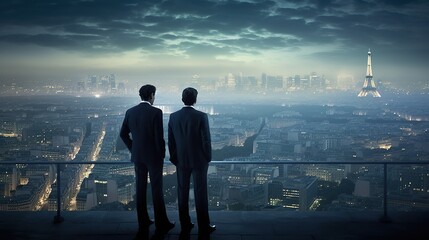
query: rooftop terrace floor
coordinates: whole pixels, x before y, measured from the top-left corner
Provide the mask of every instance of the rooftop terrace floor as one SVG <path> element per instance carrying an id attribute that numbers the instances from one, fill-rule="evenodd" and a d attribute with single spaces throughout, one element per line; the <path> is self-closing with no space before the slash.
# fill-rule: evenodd
<path id="1" fill-rule="evenodd" d="M 392 222 L 388 223 L 383 223 L 379 221 L 382 212 L 296 212 L 274 211 L 237 211 L 211 212 L 211 222 L 217 226 L 217 230 L 209 236 L 198 236 L 198 230 L 197 225 L 188 236 L 181 234 L 177 211 L 168 211 L 169 219 L 176 222 L 176 226 L 168 234 L 161 236 L 155 234 L 155 225 L 151 226 L 147 235 L 139 237 L 143 239 L 166 239 L 170 240 L 183 239 L 240 240 L 275 240 L 280 239 L 315 240 L 328 239 L 339 240 L 376 239 L 429 239 L 429 212 L 396 212 L 389 215 Z M 80 240 L 93 239 L 113 240 L 120 239 L 135 239 L 137 231 L 136 213 L 124 211 L 87 211 L 85 212 L 63 212 L 64 222 L 57 224 L 52 223 L 55 212 L 0 212 L 0 232 L 2 240 L 11 239 L 76 239 Z M 195 214 L 191 214 L 192 219 L 196 223 Z"/>

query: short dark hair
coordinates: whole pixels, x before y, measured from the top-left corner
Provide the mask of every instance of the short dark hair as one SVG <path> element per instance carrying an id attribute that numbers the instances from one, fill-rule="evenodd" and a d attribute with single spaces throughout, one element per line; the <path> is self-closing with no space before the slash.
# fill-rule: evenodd
<path id="1" fill-rule="evenodd" d="M 182 100 L 185 105 L 192 105 L 196 103 L 198 91 L 194 88 L 190 87 L 186 88 L 185 88 L 182 93 Z"/>
<path id="2" fill-rule="evenodd" d="M 152 85 L 148 84 L 142 86 L 139 91 L 139 95 L 141 98 L 141 99 L 146 101 L 150 99 L 153 93 L 154 95 L 156 91 L 156 87 Z"/>

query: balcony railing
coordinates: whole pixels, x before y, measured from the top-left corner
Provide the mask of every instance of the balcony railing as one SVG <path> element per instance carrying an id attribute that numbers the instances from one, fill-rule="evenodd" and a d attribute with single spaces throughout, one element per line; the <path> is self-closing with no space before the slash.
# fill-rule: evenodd
<path id="1" fill-rule="evenodd" d="M 388 205 L 387 190 L 387 185 L 388 165 L 429 165 L 429 161 L 408 161 L 410 162 L 396 161 L 387 162 L 385 161 L 353 161 L 349 162 L 345 161 L 327 161 L 323 162 L 315 161 L 308 161 L 304 162 L 300 161 L 212 161 L 210 165 L 240 164 L 267 165 L 379 165 L 383 167 L 383 214 L 380 218 L 380 222 L 390 222 L 387 205 Z M 113 165 L 131 165 L 132 163 L 128 161 L 99 161 L 87 162 L 79 161 L 61 162 L 39 161 L 30 162 L 22 161 L 7 161 L 5 162 L 0 162 L 0 165 L 15 165 L 19 164 L 32 165 L 56 165 L 56 169 L 57 205 L 56 214 L 54 217 L 54 223 L 61 223 L 64 219 L 61 214 L 61 165 L 91 165 L 95 164 Z M 164 163 L 168 165 L 172 163 L 166 162 Z"/>

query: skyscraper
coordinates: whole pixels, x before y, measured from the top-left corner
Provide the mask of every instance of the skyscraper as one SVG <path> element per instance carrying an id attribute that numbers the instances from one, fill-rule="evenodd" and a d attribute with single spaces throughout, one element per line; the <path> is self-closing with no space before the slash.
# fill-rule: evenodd
<path id="1" fill-rule="evenodd" d="M 227 86 L 229 90 L 235 90 L 237 84 L 235 76 L 231 73 L 229 73 L 227 77 Z"/>
<path id="2" fill-rule="evenodd" d="M 114 74 L 110 74 L 109 79 L 110 91 L 113 92 L 116 90 L 116 79 Z"/>

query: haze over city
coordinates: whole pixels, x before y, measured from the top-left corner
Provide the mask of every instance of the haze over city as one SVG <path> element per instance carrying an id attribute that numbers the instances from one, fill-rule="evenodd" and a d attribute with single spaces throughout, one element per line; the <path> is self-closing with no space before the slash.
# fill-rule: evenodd
<path id="1" fill-rule="evenodd" d="M 0 6 L 0 78 L 2 82 L 29 82 L 40 83 L 56 81 L 79 81 L 93 75 L 114 73 L 122 80 L 141 83 L 180 82 L 197 75 L 202 79 L 215 79 L 229 73 L 259 76 L 263 73 L 286 76 L 303 75 L 314 71 L 333 79 L 340 75 L 350 75 L 363 82 L 365 75 L 366 54 L 369 48 L 373 54 L 374 79 L 388 82 L 404 88 L 420 88 L 427 84 L 429 48 L 425 41 L 429 36 L 429 4 L 425 1 L 231 1 L 95 1 L 1 1 Z"/>

